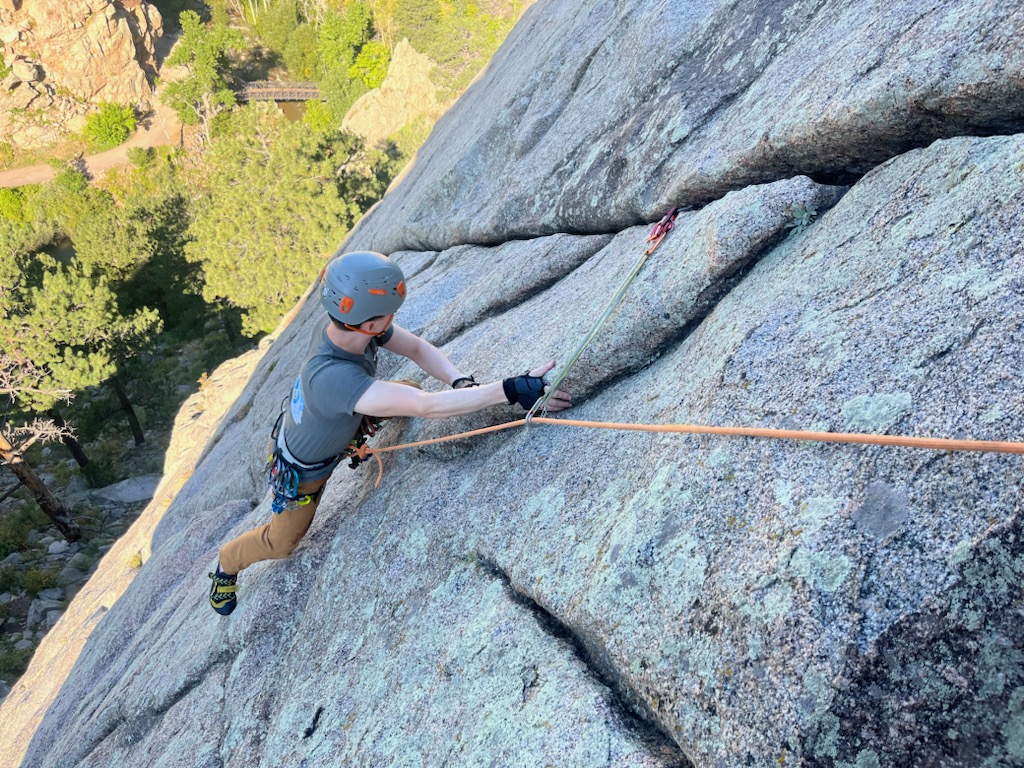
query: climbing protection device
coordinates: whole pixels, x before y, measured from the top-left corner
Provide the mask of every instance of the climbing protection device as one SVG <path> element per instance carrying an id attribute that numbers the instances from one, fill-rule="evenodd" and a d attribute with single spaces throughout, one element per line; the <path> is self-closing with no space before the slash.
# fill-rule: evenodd
<path id="1" fill-rule="evenodd" d="M 546 411 L 546 404 L 586 348 L 593 340 L 620 302 L 637 276 L 649 256 L 654 252 L 674 226 L 681 208 L 673 207 L 654 227 L 645 242 L 646 247 L 638 261 L 630 271 L 588 333 L 566 363 L 551 382 L 546 394 L 537 400 L 529 410 L 528 423 L 532 423 L 534 415 L 541 411 Z"/>

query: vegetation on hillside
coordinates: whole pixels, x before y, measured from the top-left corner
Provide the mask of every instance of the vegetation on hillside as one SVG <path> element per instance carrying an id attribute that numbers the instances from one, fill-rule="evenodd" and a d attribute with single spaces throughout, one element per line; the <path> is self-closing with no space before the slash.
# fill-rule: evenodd
<path id="1" fill-rule="evenodd" d="M 47 439 L 63 439 L 92 485 L 118 480 L 117 454 L 107 446 L 144 442 L 148 430 L 168 426 L 180 402 L 204 372 L 269 331 L 295 303 L 354 223 L 381 195 L 427 131 L 419 124 L 386 149 L 372 149 L 337 127 L 353 102 L 384 79 L 395 43 L 405 38 L 436 62 L 435 81 L 443 100 L 454 98 L 495 49 L 518 16 L 518 3 L 496 0 L 156 0 L 170 28 L 177 30 L 178 43 L 167 63 L 184 73 L 164 84 L 160 94 L 190 129 L 183 149 L 130 149 L 131 164 L 90 181 L 75 164 L 59 164 L 55 180 L 47 184 L 0 190 L 0 330 L 6 343 L 0 353 L 0 390 L 5 406 L 0 424 L 0 464 L 23 463 Z M 271 104 L 238 105 L 234 90 L 240 81 L 258 76 L 317 82 L 323 100 L 307 103 L 304 119 L 293 123 Z M 89 119 L 82 137 L 93 150 L 117 145 L 135 128 L 136 113 L 130 105 L 103 104 Z"/>

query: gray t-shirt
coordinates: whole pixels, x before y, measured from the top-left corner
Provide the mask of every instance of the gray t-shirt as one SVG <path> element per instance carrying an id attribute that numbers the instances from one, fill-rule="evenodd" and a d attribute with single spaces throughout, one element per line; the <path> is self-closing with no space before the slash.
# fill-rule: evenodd
<path id="1" fill-rule="evenodd" d="M 329 459 L 343 452 L 357 431 L 363 415 L 354 413 L 355 404 L 375 380 L 377 369 L 377 348 L 391 339 L 394 329 L 389 327 L 385 333 L 372 339 L 362 355 L 348 353 L 329 341 L 326 325 L 312 339 L 309 355 L 293 387 L 290 403 L 285 412 L 283 435 L 288 451 L 301 462 L 312 465 Z"/>

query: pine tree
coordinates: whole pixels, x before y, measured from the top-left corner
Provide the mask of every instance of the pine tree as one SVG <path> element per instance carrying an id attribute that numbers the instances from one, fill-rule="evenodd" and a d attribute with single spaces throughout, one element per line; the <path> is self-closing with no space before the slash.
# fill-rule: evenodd
<path id="1" fill-rule="evenodd" d="M 166 85 L 162 98 L 166 104 L 175 110 L 182 123 L 188 125 L 201 125 L 206 142 L 211 139 L 211 122 L 217 115 L 233 106 L 237 102 L 227 82 L 228 52 L 242 48 L 243 42 L 239 32 L 220 26 L 206 27 L 194 11 L 185 11 L 180 16 L 182 31 L 180 39 L 173 52 L 166 62 L 167 66 L 184 65 L 189 71 L 189 76 Z"/>
<path id="2" fill-rule="evenodd" d="M 46 413 L 60 398 L 51 393 L 73 392 L 103 383 L 116 374 L 120 362 L 136 353 L 143 343 L 161 328 L 160 318 L 153 309 L 144 308 L 122 316 L 107 278 L 88 274 L 76 263 L 65 266 L 43 253 L 31 257 L 37 269 L 20 272 L 18 281 L 4 294 L 0 310 L 0 336 L 6 339 L 6 353 L 19 369 L 36 371 L 33 387 L 20 387 L 19 399 L 22 406 L 36 413 Z"/>
<path id="3" fill-rule="evenodd" d="M 297 301 L 359 215 L 382 194 L 387 182 L 365 152 L 361 140 L 349 134 L 312 132 L 300 123 L 289 124 L 276 109 L 253 105 L 231 116 L 230 128 L 207 151 L 203 195 L 198 204 L 185 255 L 202 266 L 204 281 L 203 293 L 208 302 L 224 301 L 244 310 L 243 332 L 251 336 L 273 329 L 287 310 Z"/>

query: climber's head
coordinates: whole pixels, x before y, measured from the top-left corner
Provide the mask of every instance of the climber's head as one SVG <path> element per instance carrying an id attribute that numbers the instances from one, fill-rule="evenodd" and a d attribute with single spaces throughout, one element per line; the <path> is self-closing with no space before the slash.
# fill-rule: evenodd
<path id="1" fill-rule="evenodd" d="M 364 323 L 392 316 L 402 304 L 406 295 L 404 274 L 398 265 L 385 255 L 367 251 L 358 251 L 335 256 L 323 270 L 320 277 L 320 301 L 334 322 L 346 330 L 370 333 L 359 326 Z"/>

